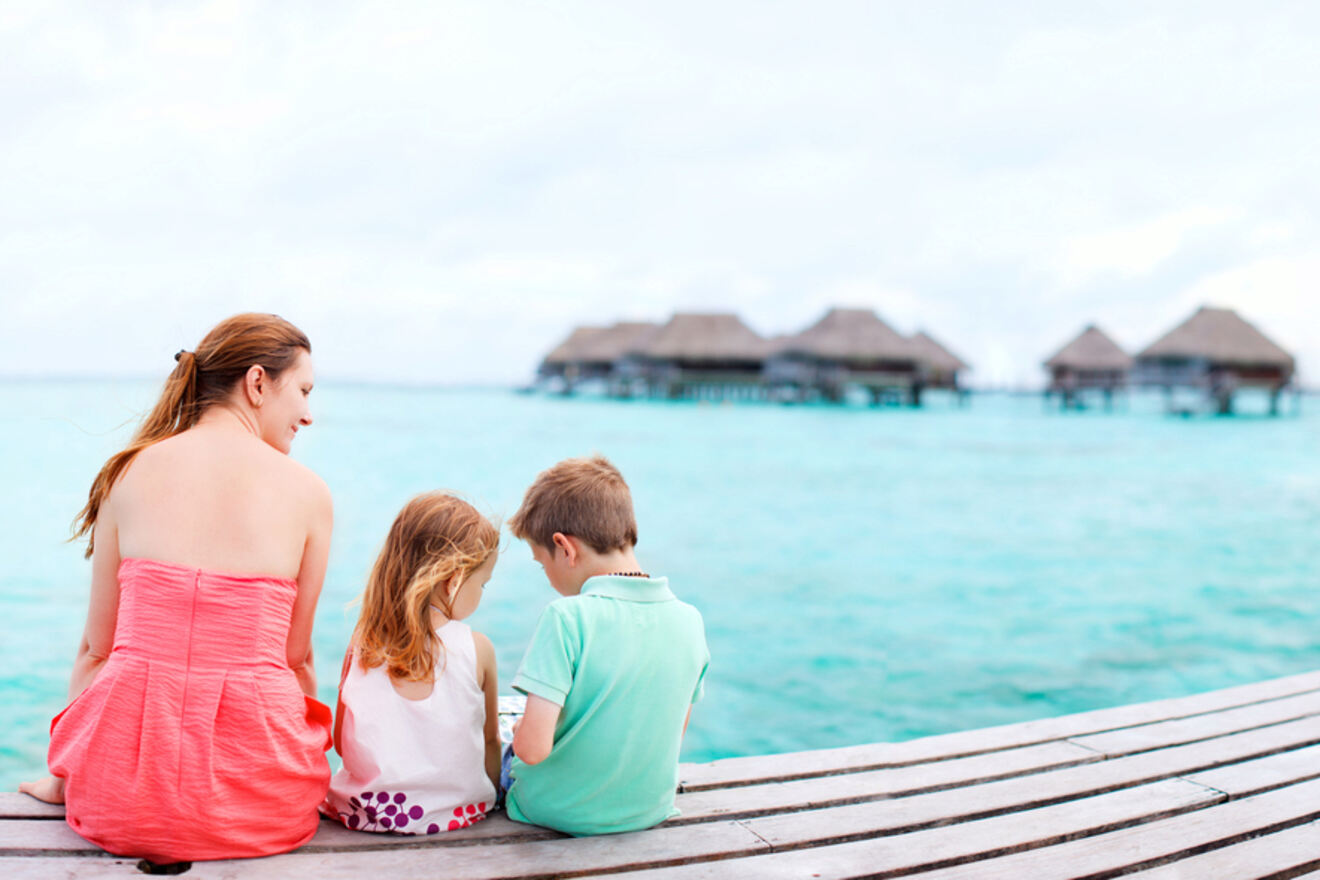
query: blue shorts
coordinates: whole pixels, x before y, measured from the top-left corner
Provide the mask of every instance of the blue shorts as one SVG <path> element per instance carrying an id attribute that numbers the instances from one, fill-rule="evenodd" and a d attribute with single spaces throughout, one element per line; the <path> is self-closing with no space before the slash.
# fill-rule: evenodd
<path id="1" fill-rule="evenodd" d="M 514 778 L 512 774 L 512 763 L 514 756 L 513 747 L 510 743 L 504 750 L 501 764 L 500 779 L 500 791 L 498 792 L 497 805 L 502 805 L 506 795 L 512 784 Z"/>

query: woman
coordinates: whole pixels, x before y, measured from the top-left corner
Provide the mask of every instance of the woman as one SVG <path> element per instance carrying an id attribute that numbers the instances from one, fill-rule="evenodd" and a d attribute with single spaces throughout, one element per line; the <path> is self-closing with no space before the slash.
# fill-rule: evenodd
<path id="1" fill-rule="evenodd" d="M 313 381 L 309 340 L 297 327 L 273 315 L 240 314 L 217 325 L 193 352 L 181 351 L 160 399 L 127 448 L 109 459 L 98 475 L 77 523 L 76 537 L 87 535 L 93 582 L 85 633 L 74 664 L 69 705 L 52 723 L 49 763 L 52 777 L 19 788 L 45 801 L 66 803 L 67 822 L 82 836 L 114 854 L 165 862 L 264 855 L 293 849 L 313 837 L 329 779 L 330 711 L 316 699 L 310 638 L 315 608 L 325 572 L 332 522 L 330 491 L 314 473 L 286 456 L 298 429 L 312 422 L 307 402 Z"/>

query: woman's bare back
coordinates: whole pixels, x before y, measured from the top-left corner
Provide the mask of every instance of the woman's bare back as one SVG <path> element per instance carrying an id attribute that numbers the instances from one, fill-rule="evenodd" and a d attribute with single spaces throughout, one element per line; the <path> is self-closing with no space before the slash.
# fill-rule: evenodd
<path id="1" fill-rule="evenodd" d="M 119 553 L 122 558 L 136 557 L 237 574 L 261 574 L 297 578 L 324 484 L 309 470 L 235 424 L 217 419 L 200 422 L 196 427 L 147 447 L 137 456 L 109 496 L 117 525 Z"/>

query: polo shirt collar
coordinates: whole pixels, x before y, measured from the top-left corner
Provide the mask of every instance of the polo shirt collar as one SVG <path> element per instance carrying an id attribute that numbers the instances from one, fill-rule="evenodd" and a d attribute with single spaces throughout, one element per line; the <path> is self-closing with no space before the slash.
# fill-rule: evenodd
<path id="1" fill-rule="evenodd" d="M 581 590 L 581 595 L 596 595 L 637 602 L 661 602 L 671 600 L 676 598 L 669 588 L 667 577 L 654 577 L 648 578 L 628 576 L 599 575 L 589 578 L 584 584 Z"/>

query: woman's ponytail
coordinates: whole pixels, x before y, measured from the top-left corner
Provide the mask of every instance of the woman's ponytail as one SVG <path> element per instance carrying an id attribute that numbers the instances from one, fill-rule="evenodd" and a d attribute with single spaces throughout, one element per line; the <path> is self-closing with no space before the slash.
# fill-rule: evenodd
<path id="1" fill-rule="evenodd" d="M 95 536 L 94 529 L 100 508 L 114 485 L 138 453 L 146 447 L 191 428 L 207 407 L 225 398 L 251 365 L 262 365 L 273 380 L 293 363 L 300 351 L 312 351 L 307 337 L 292 324 L 274 315 L 246 313 L 227 319 L 209 332 L 195 352 L 180 350 L 175 356 L 176 366 L 167 378 L 158 401 L 139 427 L 129 445 L 111 457 L 100 470 L 90 489 L 87 503 L 75 518 L 72 541 L 87 535 L 86 558 L 93 554 Z"/>

